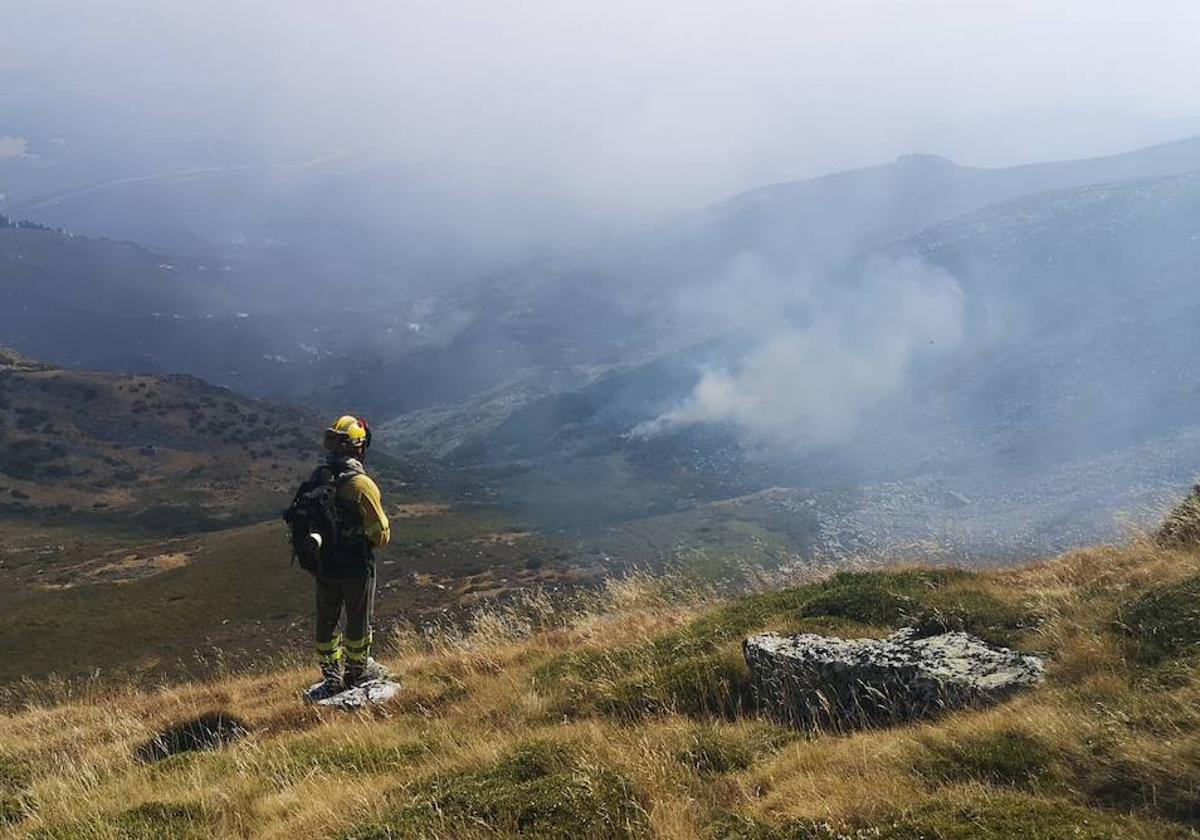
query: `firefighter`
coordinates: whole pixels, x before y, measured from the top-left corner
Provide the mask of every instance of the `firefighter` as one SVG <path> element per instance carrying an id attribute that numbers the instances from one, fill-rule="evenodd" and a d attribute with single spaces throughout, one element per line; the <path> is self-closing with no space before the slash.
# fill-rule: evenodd
<path id="1" fill-rule="evenodd" d="M 334 499 L 337 509 L 337 546 L 314 576 L 316 595 L 316 644 L 323 680 L 318 693 L 330 695 L 372 680 L 387 679 L 388 671 L 371 657 L 372 621 L 376 583 L 374 549 L 387 545 L 390 539 L 390 524 L 383 509 L 380 490 L 374 480 L 366 474 L 364 459 L 371 440 L 371 433 L 367 422 L 350 414 L 338 418 L 325 432 L 326 463 L 317 471 L 331 477 L 336 488 Z M 344 614 L 344 629 L 339 633 L 339 624 Z"/>

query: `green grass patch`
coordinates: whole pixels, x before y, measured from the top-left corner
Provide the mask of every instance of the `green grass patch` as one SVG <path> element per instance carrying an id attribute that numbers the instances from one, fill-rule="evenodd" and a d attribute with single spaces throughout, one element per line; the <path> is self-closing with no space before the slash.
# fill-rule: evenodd
<path id="1" fill-rule="evenodd" d="M 796 821 L 775 825 L 733 815 L 720 822 L 711 835 L 717 840 L 875 840 L 1115 840 L 1146 840 L 1189 836 L 1187 832 L 1177 827 L 1122 816 L 1057 800 L 1016 793 L 1003 793 L 962 801 L 947 799 L 930 802 L 871 825 L 839 826 L 809 821 Z"/>
<path id="2" fill-rule="evenodd" d="M 486 825 L 488 836 L 535 838 L 585 837 L 597 840 L 624 840 L 645 835 L 644 814 L 628 781 L 615 772 L 581 756 L 566 745 L 542 741 L 522 743 L 492 765 L 478 771 L 441 775 L 398 792 L 397 798 L 405 803 L 384 819 L 346 835 L 347 840 L 379 840 L 431 836 L 456 836 Z"/>
<path id="3" fill-rule="evenodd" d="M 172 838 L 211 837 L 214 826 L 212 816 L 204 809 L 197 805 L 148 802 L 122 812 L 113 821 L 120 837 L 132 840 L 168 840 Z"/>
<path id="4" fill-rule="evenodd" d="M 1050 773 L 1052 754 L 1046 743 L 1031 735 L 1013 730 L 1001 730 L 952 740 L 948 739 L 938 740 L 925 745 L 925 752 L 914 764 L 914 770 L 923 777 L 939 783 L 950 783 L 976 781 L 988 784 L 1016 788 L 1031 788 Z"/>
<path id="5" fill-rule="evenodd" d="M 1069 755 L 1069 786 L 1082 799 L 1092 804 L 1125 812 L 1134 811 L 1155 814 L 1173 821 L 1195 826 L 1200 824 L 1200 757 L 1194 745 L 1185 740 L 1176 741 L 1176 748 L 1154 760 L 1139 755 L 1137 748 L 1123 743 L 1114 733 L 1094 731 L 1080 741 L 1078 750 Z"/>
<path id="6" fill-rule="evenodd" d="M 296 769 L 331 773 L 372 774 L 394 772 L 411 766 L 431 754 L 432 750 L 428 744 L 422 741 L 408 741 L 395 744 L 361 743 L 331 741 L 328 737 L 309 736 L 290 741 L 284 747 L 287 764 Z"/>
<path id="7" fill-rule="evenodd" d="M 976 575 L 962 570 L 938 569 L 892 572 L 840 573 L 821 584 L 821 591 L 800 608 L 804 617 L 838 617 L 870 625 L 890 627 L 915 626 L 930 635 L 953 630 L 969 632 L 993 643 L 1010 646 L 1017 643 L 1023 632 L 1036 625 L 1037 619 L 1027 608 L 1006 602 L 981 589 L 969 587 Z"/>
<path id="8" fill-rule="evenodd" d="M 1151 838 L 1183 836 L 1185 832 L 1148 822 L 1132 819 L 1062 801 L 1009 792 L 967 802 L 937 801 L 900 815 L 891 825 L 880 826 L 880 840 L 1019 840 L 1101 840 Z"/>
<path id="9" fill-rule="evenodd" d="M 123 840 L 209 840 L 220 835 L 215 815 L 197 804 L 166 803 L 150 801 L 140 804 L 111 816 L 46 826 L 31 833 L 29 837 L 38 840 L 77 840 L 119 838 Z"/>
<path id="10" fill-rule="evenodd" d="M 1153 589 L 1121 609 L 1113 624 L 1115 631 L 1124 638 L 1131 659 L 1142 665 L 1156 666 L 1194 654 L 1200 649 L 1200 575 L 1172 585 Z"/>

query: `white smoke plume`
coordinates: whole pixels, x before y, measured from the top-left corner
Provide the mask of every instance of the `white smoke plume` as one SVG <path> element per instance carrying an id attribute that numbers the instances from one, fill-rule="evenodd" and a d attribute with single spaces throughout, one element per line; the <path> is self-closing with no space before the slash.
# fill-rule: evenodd
<path id="1" fill-rule="evenodd" d="M 851 437 L 865 414 L 903 389 L 918 359 L 938 356 L 958 345 L 963 338 L 963 301 L 959 285 L 947 272 L 912 258 L 871 263 L 854 283 L 845 285 L 796 281 L 784 282 L 749 271 L 743 265 L 736 273 L 737 280 L 709 298 L 709 304 L 726 304 L 723 311 L 742 322 L 730 327 L 753 326 L 764 331 L 761 343 L 737 364 L 705 371 L 691 395 L 677 407 L 634 429 L 632 435 L 646 438 L 696 423 L 729 423 L 766 443 L 789 448 L 843 442 Z"/>

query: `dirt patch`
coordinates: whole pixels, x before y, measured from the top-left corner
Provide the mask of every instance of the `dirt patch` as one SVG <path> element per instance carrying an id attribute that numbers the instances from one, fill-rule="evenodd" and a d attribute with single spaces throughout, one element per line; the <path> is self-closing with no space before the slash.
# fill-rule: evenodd
<path id="1" fill-rule="evenodd" d="M 450 509 L 450 505 L 437 503 L 413 503 L 398 505 L 390 515 L 394 519 L 409 519 L 441 515 L 447 513 Z"/>
<path id="2" fill-rule="evenodd" d="M 512 587 L 499 585 L 488 588 L 468 591 L 459 597 L 458 602 L 460 606 L 468 606 L 496 599 L 510 592 L 514 591 Z"/>
<path id="3" fill-rule="evenodd" d="M 184 552 L 161 553 L 144 559 L 134 555 L 128 555 L 120 560 L 103 566 L 93 571 L 89 576 L 97 580 L 124 581 L 148 577 L 172 569 L 187 565 L 191 559 L 190 555 Z"/>
<path id="4" fill-rule="evenodd" d="M 186 565 L 191 561 L 191 555 L 185 552 L 169 552 L 143 557 L 135 553 L 127 554 L 115 560 L 103 557 L 83 563 L 67 571 L 63 578 L 45 587 L 53 589 L 66 589 L 83 584 L 110 583 L 123 583 L 145 578 Z"/>
<path id="5" fill-rule="evenodd" d="M 512 546 L 520 541 L 532 536 L 533 532 L 527 531 L 504 531 L 485 534 L 472 540 L 475 544 Z"/>

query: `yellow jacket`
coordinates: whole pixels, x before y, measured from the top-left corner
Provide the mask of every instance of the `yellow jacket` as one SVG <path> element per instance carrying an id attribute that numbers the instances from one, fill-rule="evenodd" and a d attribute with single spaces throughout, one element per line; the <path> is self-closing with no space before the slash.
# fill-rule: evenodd
<path id="1" fill-rule="evenodd" d="M 383 509 L 380 490 L 375 482 L 368 476 L 362 473 L 358 473 L 341 483 L 338 489 L 338 498 L 348 506 L 355 505 L 360 512 L 366 537 L 376 547 L 386 546 L 390 540 L 390 524 L 387 516 Z"/>

